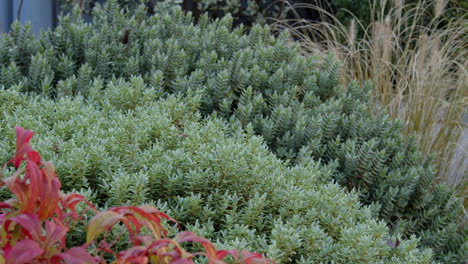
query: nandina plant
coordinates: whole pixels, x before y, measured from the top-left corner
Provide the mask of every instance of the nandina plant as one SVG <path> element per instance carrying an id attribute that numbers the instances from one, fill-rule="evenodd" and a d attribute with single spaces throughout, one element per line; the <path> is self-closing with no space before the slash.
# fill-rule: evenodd
<path id="1" fill-rule="evenodd" d="M 116 207 L 100 212 L 88 201 L 83 196 L 74 193 L 65 194 L 60 191 L 61 184 L 55 172 L 54 166 L 50 163 L 42 161 L 38 152 L 32 149 L 30 142 L 34 132 L 16 126 L 16 152 L 14 157 L 4 166 L 13 165 L 15 173 L 1 181 L 1 186 L 6 186 L 13 195 L 12 199 L 0 202 L 0 264 L 47 263 L 107 263 L 110 258 L 110 263 L 173 263 L 182 264 L 193 263 L 194 256 L 203 256 L 207 258 L 209 264 L 222 264 L 224 259 L 230 254 L 235 263 L 257 264 L 262 263 L 274 263 L 258 254 L 245 251 L 239 252 L 232 250 L 217 250 L 209 240 L 198 236 L 191 232 L 181 232 L 171 239 L 163 225 L 163 220 L 176 221 L 149 205 Z M 76 209 L 76 205 L 82 202 L 87 204 L 87 210 L 92 210 L 95 214 L 87 228 L 86 243 L 78 247 L 68 248 L 66 244 L 67 234 L 72 224 L 82 220 Z M 128 249 L 118 252 L 112 249 L 115 241 L 106 241 L 105 236 L 117 223 L 122 223 L 129 234 Z M 203 246 L 204 252 L 191 253 L 185 250 L 180 244 L 186 242 L 198 243 Z M 150 231 L 150 235 L 143 235 L 142 230 L 143 226 Z"/>

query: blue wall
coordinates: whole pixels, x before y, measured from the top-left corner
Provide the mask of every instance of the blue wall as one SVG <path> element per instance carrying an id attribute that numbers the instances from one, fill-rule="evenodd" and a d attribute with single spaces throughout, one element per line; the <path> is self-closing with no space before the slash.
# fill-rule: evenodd
<path id="1" fill-rule="evenodd" d="M 46 30 L 53 27 L 55 21 L 56 13 L 55 0 L 23 0 L 23 4 L 21 10 L 20 19 L 21 23 L 31 22 L 33 31 L 35 34 L 39 34 L 41 30 Z M 0 32 L 7 32 L 12 22 L 18 19 L 18 12 L 21 0 L 0 0 Z"/>
<path id="2" fill-rule="evenodd" d="M 0 32 L 6 32 L 9 28 L 11 23 L 12 17 L 12 0 L 0 0 Z"/>

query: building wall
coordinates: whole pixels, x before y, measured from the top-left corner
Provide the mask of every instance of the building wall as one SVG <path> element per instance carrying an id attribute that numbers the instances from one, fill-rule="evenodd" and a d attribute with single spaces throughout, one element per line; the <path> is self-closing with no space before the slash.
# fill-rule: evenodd
<path id="1" fill-rule="evenodd" d="M 56 18 L 56 9 L 55 0 L 0 0 L 0 32 L 7 32 L 12 22 L 18 19 L 23 23 L 31 22 L 34 34 L 39 34 L 41 30 L 46 30 L 54 26 Z"/>

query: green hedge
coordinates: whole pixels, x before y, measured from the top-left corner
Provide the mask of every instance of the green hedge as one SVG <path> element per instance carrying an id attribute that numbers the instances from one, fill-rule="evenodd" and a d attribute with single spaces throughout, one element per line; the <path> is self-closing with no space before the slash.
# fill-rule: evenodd
<path id="1" fill-rule="evenodd" d="M 333 170 L 312 161 L 302 166 L 289 167 L 270 153 L 260 138 L 228 127 L 219 120 L 209 119 L 201 121 L 197 111 L 200 95 L 184 101 L 174 97 L 154 102 L 145 101 L 155 90 L 144 86 L 140 78 L 134 78 L 129 82 L 118 80 L 110 82 L 103 94 L 96 94 L 85 100 L 81 97 L 55 100 L 29 97 L 11 90 L 0 90 L 0 101 L 2 126 L 0 130 L 2 159 L 14 150 L 14 126 L 19 125 L 32 129 L 38 133 L 32 143 L 45 159 L 53 162 L 65 189 L 91 188 L 91 199 L 103 207 L 127 204 L 153 203 L 179 221 L 182 228 L 192 230 L 217 242 L 220 247 L 244 248 L 261 252 L 281 263 L 422 263 L 430 263 L 430 252 L 417 250 L 417 240 L 403 241 L 395 250 L 388 245 L 389 231 L 383 222 L 373 221 L 371 208 L 361 207 L 356 193 L 346 194 L 338 184 L 327 183 Z M 127 98 L 128 86 L 146 91 L 135 95 L 135 104 L 123 111 L 119 102 Z M 74 236 L 75 243 L 83 237 Z"/>
<path id="2" fill-rule="evenodd" d="M 378 215 L 396 232 L 407 238 L 414 234 L 421 236 L 423 246 L 432 247 L 440 260 L 451 261 L 463 259 L 466 227 L 457 227 L 457 218 L 461 213 L 461 204 L 444 185 L 433 184 L 434 172 L 430 159 L 422 157 L 413 142 L 402 137 L 400 122 L 391 120 L 383 114 L 375 115 L 369 106 L 368 93 L 370 85 L 361 88 L 354 82 L 345 89 L 337 82 L 339 65 L 331 56 L 324 59 L 301 56 L 297 44 L 289 43 L 286 33 L 278 38 L 271 37 L 268 27 L 254 26 L 246 36 L 242 27 L 232 28 L 232 16 L 211 23 L 204 15 L 196 26 L 189 15 L 185 17 L 179 9 L 174 15 L 148 16 L 144 8 L 137 9 L 133 15 L 124 14 L 113 0 L 105 9 L 97 8 L 93 24 L 84 24 L 78 11 L 63 18 L 55 31 L 45 33 L 36 40 L 25 26 L 13 25 L 11 33 L 0 38 L 0 63 L 2 67 L 0 85 L 30 93 L 44 94 L 56 99 L 78 94 L 86 98 L 95 98 L 103 109 L 114 104 L 121 110 L 131 109 L 142 100 L 149 103 L 155 98 L 169 94 L 200 94 L 202 98 L 200 109 L 204 117 L 212 115 L 226 118 L 233 127 L 243 127 L 263 137 L 269 148 L 281 158 L 293 164 L 308 162 L 311 158 L 336 167 L 333 179 L 349 190 L 357 189 L 364 204 L 372 204 L 380 208 Z M 140 83 L 125 87 L 114 79 L 121 77 L 128 80 L 133 76 L 141 76 L 131 80 L 149 84 L 151 90 L 145 89 Z"/>

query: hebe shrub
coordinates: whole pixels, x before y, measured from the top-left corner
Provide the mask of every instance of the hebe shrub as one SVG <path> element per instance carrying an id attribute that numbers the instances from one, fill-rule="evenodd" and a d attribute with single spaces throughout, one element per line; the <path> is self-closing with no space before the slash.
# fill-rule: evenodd
<path id="1" fill-rule="evenodd" d="M 14 136 L 10 128 L 15 124 L 34 129 L 40 136 L 33 141 L 44 157 L 54 163 L 65 190 L 91 188 L 90 192 L 82 189 L 80 193 L 89 193 L 91 201 L 103 208 L 135 204 L 151 204 L 178 220 L 181 230 L 189 230 L 216 242 L 217 248 L 243 249 L 263 253 L 279 263 L 430 263 L 430 252 L 417 249 L 417 239 L 404 240 L 394 249 L 388 244 L 388 240 L 395 242 L 397 237 L 391 236 L 385 224 L 374 219 L 371 208 L 361 205 L 355 192 L 345 193 L 340 186 L 329 182 L 333 170 L 313 161 L 292 168 L 270 153 L 259 137 L 235 129 L 216 119 L 201 120 L 197 111 L 201 98 L 196 95 L 184 100 L 173 97 L 161 101 L 147 102 L 136 100 L 137 104 L 120 112 L 120 105 L 109 99 L 109 94 L 121 94 L 121 98 L 127 96 L 123 90 L 130 84 L 120 80 L 109 82 L 103 93 L 85 99 L 68 97 L 55 100 L 26 96 L 13 90 L 0 90 L 1 125 L 1 151 L 12 152 Z M 86 239 L 75 232 L 73 237 L 76 243 Z"/>
<path id="2" fill-rule="evenodd" d="M 174 220 L 151 206 L 123 206 L 113 208 L 100 212 L 81 195 L 75 193 L 63 194 L 60 190 L 61 184 L 57 176 L 53 164 L 42 161 L 38 152 L 33 150 L 30 141 L 34 133 L 16 126 L 16 151 L 14 157 L 4 165 L 13 164 L 15 170 L 13 174 L 0 182 L 0 186 L 5 186 L 16 198 L 1 202 L 0 217 L 0 263 L 89 263 L 107 263 L 106 259 L 116 259 L 109 263 L 161 263 L 193 263 L 194 256 L 203 255 L 207 257 L 209 264 L 223 264 L 223 260 L 227 255 L 232 255 L 236 263 L 252 264 L 257 263 L 274 263 L 256 253 L 245 251 L 241 254 L 234 250 L 217 250 L 211 242 L 190 232 L 180 232 L 172 239 L 167 238 L 167 232 L 162 223 L 162 219 Z M 73 222 L 78 222 L 82 219 L 77 210 L 77 203 L 87 203 L 88 208 L 96 213 L 89 223 L 86 234 L 86 243 L 78 247 L 67 248 L 67 235 Z M 130 248 L 120 252 L 114 252 L 115 241 L 107 241 L 106 235 L 102 238 L 102 234 L 108 232 L 117 222 L 122 222 L 129 234 L 128 241 Z M 185 242 L 194 242 L 199 243 L 204 247 L 205 252 L 192 254 L 184 250 L 180 244 Z M 150 235 L 144 235 L 143 228 L 149 230 Z"/>
<path id="3" fill-rule="evenodd" d="M 146 11 L 150 14 L 166 12 L 172 8 L 181 7 L 185 10 L 191 12 L 197 16 L 201 14 L 205 13 L 211 18 L 220 18 L 230 13 L 234 18 L 234 23 L 238 24 L 242 23 L 245 26 L 251 26 L 255 23 L 260 23 L 264 24 L 272 21 L 277 18 L 291 5 L 299 1 L 286 1 L 264 0 L 260 1 L 238 0 L 149 0 L 117 0 L 118 5 L 123 9 L 127 9 L 132 10 L 138 7 L 143 2 L 146 7 Z M 89 0 L 81 2 L 82 12 L 87 15 L 92 14 L 94 8 L 100 3 L 105 2 L 101 0 Z M 60 11 L 64 13 L 71 12 L 77 3 L 77 0 L 58 0 L 58 6 Z"/>
<path id="4" fill-rule="evenodd" d="M 255 26 L 245 35 L 242 26 L 233 29 L 231 16 L 212 22 L 204 15 L 195 26 L 190 14 L 185 15 L 179 10 L 172 15 L 148 16 L 143 7 L 130 14 L 120 11 L 115 1 L 109 1 L 107 8 L 95 8 L 94 24 L 84 24 L 78 11 L 61 19 L 59 26 L 54 31 L 45 33 L 39 38 L 33 38 L 27 26 L 13 25 L 11 33 L 0 38 L 0 62 L 2 66 L 0 85 L 25 92 L 43 94 L 55 99 L 75 95 L 79 95 L 105 109 L 131 110 L 156 98 L 170 94 L 200 95 L 202 99 L 199 109 L 205 117 L 212 115 L 222 117 L 229 121 L 232 127 L 242 127 L 262 136 L 270 149 L 279 157 L 293 164 L 315 160 L 337 167 L 331 178 L 349 190 L 358 189 L 362 203 L 379 207 L 378 216 L 406 239 L 415 234 L 422 237 L 422 245 L 433 248 L 440 260 L 457 261 L 464 258 L 462 245 L 466 239 L 466 227 L 457 227 L 457 218 L 462 212 L 460 203 L 444 185 L 433 184 L 434 170 L 430 159 L 422 156 L 413 142 L 402 137 L 400 121 L 390 120 L 385 114 L 373 114 L 368 99 L 369 83 L 362 87 L 352 82 L 345 90 L 338 82 L 339 64 L 330 56 L 324 59 L 301 56 L 298 45 L 290 43 L 286 33 L 276 38 L 271 35 L 267 27 Z M 85 160 L 100 153 L 98 149 L 77 151 L 70 159 Z M 76 186 L 88 186 L 93 179 L 82 176 Z M 65 131 L 70 138 L 76 132 L 73 126 L 67 126 Z M 148 144 L 143 140 L 136 142 L 131 141 L 124 143 L 137 146 Z M 86 171 L 85 167 L 77 166 L 71 173 Z M 130 150 L 128 158 L 133 159 L 138 152 Z M 114 160 L 108 164 L 111 169 L 118 161 Z M 131 177 L 123 172 L 122 177 Z"/>

